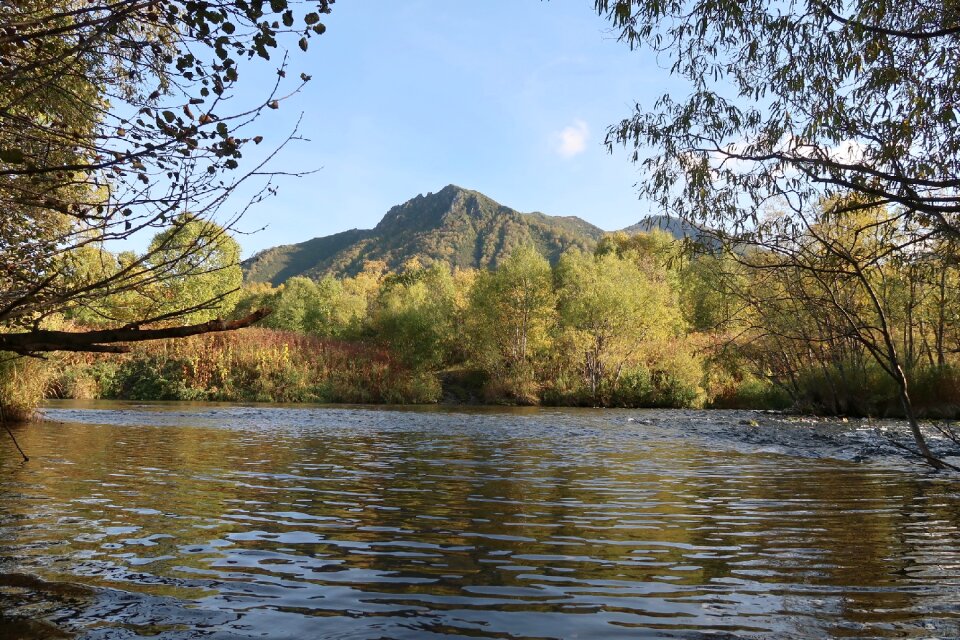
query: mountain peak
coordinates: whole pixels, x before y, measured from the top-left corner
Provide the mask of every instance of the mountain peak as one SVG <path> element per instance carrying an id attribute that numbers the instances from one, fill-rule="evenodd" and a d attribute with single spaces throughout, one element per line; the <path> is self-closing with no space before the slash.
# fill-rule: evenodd
<path id="1" fill-rule="evenodd" d="M 518 213 L 497 203 L 481 193 L 450 184 L 435 193 L 429 192 L 425 195 L 421 194 L 389 210 L 374 230 L 381 232 L 392 232 L 401 228 L 405 230 L 421 230 L 437 229 L 457 218 L 484 218 L 507 212 Z"/>
<path id="2" fill-rule="evenodd" d="M 246 281 L 279 284 L 293 275 L 319 277 L 328 274 L 343 276 L 358 273 L 367 260 L 384 260 L 390 269 L 398 269 L 411 258 L 416 257 L 426 266 L 441 263 L 460 268 L 492 268 L 518 246 L 531 243 L 553 262 L 570 247 L 591 251 L 604 231 L 576 217 L 554 217 L 539 213 L 522 213 L 500 204 L 479 192 L 450 184 L 435 193 L 421 194 L 390 209 L 373 230 L 357 230 L 266 250 L 243 263 Z"/>

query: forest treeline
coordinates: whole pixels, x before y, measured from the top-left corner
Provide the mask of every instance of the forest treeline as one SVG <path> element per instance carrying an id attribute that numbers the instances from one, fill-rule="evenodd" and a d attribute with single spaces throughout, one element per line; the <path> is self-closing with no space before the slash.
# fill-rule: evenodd
<path id="1" fill-rule="evenodd" d="M 256 329 L 134 346 L 132 353 L 119 356 L 73 355 L 29 366 L 44 369 L 46 394 L 63 397 L 294 402 L 468 402 L 591 406 L 792 408 L 831 415 L 901 415 L 895 382 L 875 356 L 877 343 L 890 338 L 910 378 L 913 402 L 923 416 L 955 416 L 960 408 L 960 375 L 956 366 L 960 293 L 955 249 L 911 236 L 908 251 L 899 250 L 911 232 L 882 208 L 822 217 L 795 240 L 790 253 L 744 244 L 706 250 L 660 232 L 607 235 L 594 252 L 568 251 L 553 266 L 531 246 L 517 248 L 493 270 L 453 270 L 440 262 L 425 266 L 413 259 L 395 273 L 372 261 L 355 277 L 293 278 L 277 288 L 254 284 L 228 300 L 236 317 L 265 306 L 274 310 Z M 855 260 L 856 270 L 836 255 L 840 247 Z"/>

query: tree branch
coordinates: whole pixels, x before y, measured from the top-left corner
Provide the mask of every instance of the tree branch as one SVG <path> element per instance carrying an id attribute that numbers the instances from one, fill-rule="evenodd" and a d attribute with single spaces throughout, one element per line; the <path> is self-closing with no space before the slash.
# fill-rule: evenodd
<path id="1" fill-rule="evenodd" d="M 273 310 L 266 308 L 261 308 L 241 319 L 229 321 L 219 318 L 200 324 L 152 329 L 126 328 L 76 332 L 43 330 L 18 333 L 0 334 L 0 350 L 26 355 L 33 355 L 39 353 L 57 351 L 116 353 L 124 353 L 129 351 L 129 346 L 120 343 L 138 342 L 172 338 L 179 338 L 208 333 L 230 331 L 249 326 L 270 314 Z"/>

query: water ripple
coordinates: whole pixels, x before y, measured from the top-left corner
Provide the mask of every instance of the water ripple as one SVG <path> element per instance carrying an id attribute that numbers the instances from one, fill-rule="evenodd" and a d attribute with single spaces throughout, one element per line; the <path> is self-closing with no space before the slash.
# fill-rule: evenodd
<path id="1" fill-rule="evenodd" d="M 49 421 L 25 426 L 16 434 L 33 459 L 25 465 L 0 456 L 0 636 L 30 638 L 350 638 L 943 638 L 960 637 L 960 488 L 954 479 L 929 474 L 877 449 L 855 428 L 777 418 L 766 436 L 739 424 L 744 414 L 733 412 L 594 411 L 452 412 L 124 404 L 47 410 Z M 874 451 L 873 464 L 853 464 L 832 453 Z M 771 454 L 769 438 L 796 445 L 797 455 Z"/>

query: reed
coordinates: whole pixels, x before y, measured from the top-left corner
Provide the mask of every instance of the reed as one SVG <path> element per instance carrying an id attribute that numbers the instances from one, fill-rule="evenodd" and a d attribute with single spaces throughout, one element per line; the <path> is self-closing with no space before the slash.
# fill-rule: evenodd
<path id="1" fill-rule="evenodd" d="M 84 356 L 66 358 L 58 370 L 51 392 L 54 397 L 90 396 L 109 399 L 251 401 L 262 402 L 426 403 L 438 401 L 441 386 L 432 374 L 411 371 L 384 350 L 360 344 L 329 340 L 281 330 L 252 328 L 232 333 L 214 334 L 134 346 L 130 354 L 118 357 Z"/>
<path id="2" fill-rule="evenodd" d="M 43 399 L 53 373 L 46 361 L 34 358 L 24 357 L 0 351 L 0 412 L 0 416 L 4 421 L 15 422 L 24 422 L 33 418 L 37 407 Z"/>

